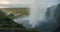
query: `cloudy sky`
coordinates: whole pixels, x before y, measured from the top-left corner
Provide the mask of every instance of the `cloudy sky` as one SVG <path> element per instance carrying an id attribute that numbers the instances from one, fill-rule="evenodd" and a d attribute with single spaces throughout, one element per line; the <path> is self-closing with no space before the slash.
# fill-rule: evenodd
<path id="1" fill-rule="evenodd" d="M 0 0 L 0 7 L 3 7 L 4 8 L 4 7 L 27 7 L 28 5 L 31 5 L 33 0 Z M 60 0 L 39 0 L 38 3 L 42 3 L 42 4 L 40 4 L 41 6 L 43 4 L 45 5 L 46 4 L 46 7 L 47 5 L 49 6 L 50 5 L 52 4 L 52 5 L 57 3 L 60 2 Z M 39 5 L 39 4 L 38 5 Z"/>
<path id="2" fill-rule="evenodd" d="M 31 4 L 32 1 L 30 0 L 0 0 L 0 4 Z"/>
<path id="3" fill-rule="evenodd" d="M 0 0 L 0 8 L 9 7 L 26 7 L 32 3 L 32 1 L 30 0 Z"/>

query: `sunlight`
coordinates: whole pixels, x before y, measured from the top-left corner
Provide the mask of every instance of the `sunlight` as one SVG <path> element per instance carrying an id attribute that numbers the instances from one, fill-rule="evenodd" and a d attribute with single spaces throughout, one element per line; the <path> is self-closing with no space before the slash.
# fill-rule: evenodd
<path id="1" fill-rule="evenodd" d="M 10 4 L 10 2 L 0 2 L 0 4 Z"/>
<path id="2" fill-rule="evenodd" d="M 10 4 L 10 1 L 8 0 L 0 0 L 0 4 Z"/>

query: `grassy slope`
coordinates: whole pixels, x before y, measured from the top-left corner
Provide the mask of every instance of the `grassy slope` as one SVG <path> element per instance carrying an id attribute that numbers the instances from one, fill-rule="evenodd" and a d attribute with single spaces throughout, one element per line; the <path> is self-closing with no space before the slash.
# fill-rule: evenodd
<path id="1" fill-rule="evenodd" d="M 18 13 L 27 14 L 28 13 L 27 10 L 29 8 L 3 8 L 2 10 L 6 11 L 10 13 Z"/>
<path id="2" fill-rule="evenodd" d="M 22 26 L 17 26 L 17 24 L 13 22 L 11 22 L 12 20 L 10 20 L 11 24 L 9 24 L 10 26 L 9 27 L 6 27 L 6 26 L 0 26 L 0 31 L 4 32 L 5 31 L 5 32 L 9 32 L 10 31 L 10 32 L 15 32 L 16 30 L 17 32 L 36 32 L 36 31 L 31 29 L 31 30 L 26 30 L 25 28 L 22 27 Z M 27 15 L 29 13 L 27 12 L 26 8 L 23 8 L 23 9 L 22 8 L 18 8 L 18 9 L 17 8 L 13 8 L 14 9 L 10 8 L 10 9 L 7 8 L 7 9 L 2 9 L 8 12 L 12 12 L 12 15 L 13 13 L 17 13 L 18 14 L 18 13 L 21 13 L 20 17 L 22 15 Z M 6 23 L 5 22 L 2 22 L 2 25 L 5 25 Z M 3 23 L 4 23 L 4 24 Z M 12 26 L 11 25 L 12 25 Z"/>

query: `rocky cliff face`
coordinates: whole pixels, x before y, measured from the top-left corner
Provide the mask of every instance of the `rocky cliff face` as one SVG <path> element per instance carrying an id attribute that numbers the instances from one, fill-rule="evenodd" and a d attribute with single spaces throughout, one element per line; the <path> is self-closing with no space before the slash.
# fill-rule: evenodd
<path id="1" fill-rule="evenodd" d="M 60 29 L 60 24 L 59 26 L 60 20 L 60 4 L 56 5 L 55 5 L 51 7 L 47 8 L 46 17 L 48 22 L 44 22 L 44 21 L 38 25 L 40 25 L 41 26 L 36 26 L 36 29 L 39 30 L 39 32 L 53 32 L 51 31 L 58 32 Z M 56 6 L 56 7 L 55 8 L 55 6 Z M 39 28 L 40 29 L 38 29 L 38 28 Z"/>

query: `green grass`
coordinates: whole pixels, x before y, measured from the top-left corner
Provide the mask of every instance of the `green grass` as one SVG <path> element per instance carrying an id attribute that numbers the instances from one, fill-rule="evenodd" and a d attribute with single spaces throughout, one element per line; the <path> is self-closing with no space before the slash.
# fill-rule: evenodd
<path id="1" fill-rule="evenodd" d="M 3 10 L 4 10 L 10 13 L 11 12 L 11 15 L 5 16 L 5 13 L 4 13 L 0 11 L 0 19 L 2 19 L 2 20 L 0 20 L 0 24 L 1 26 L 0 26 L 0 31 L 2 31 L 2 32 L 7 32 L 8 31 L 9 32 L 10 31 L 10 32 L 16 32 L 17 31 L 17 32 L 36 32 L 36 30 L 32 29 L 29 30 L 24 27 L 23 26 L 16 23 L 11 19 L 14 18 L 15 16 L 12 15 L 13 14 L 15 13 L 16 14 L 22 13 L 19 15 L 15 17 L 18 17 L 18 16 L 20 17 L 24 15 L 28 15 L 29 14 L 29 12 L 27 12 L 27 8 L 11 8 L 9 9 L 9 8 L 7 8 L 5 9 L 4 7 Z M 9 23 L 8 23 L 9 20 Z M 4 15 L 4 16 L 3 15 Z"/>
<path id="2" fill-rule="evenodd" d="M 0 27 L 0 30 L 6 31 L 10 30 L 12 32 L 13 31 L 17 31 L 28 32 L 37 32 L 34 30 L 28 30 L 23 28 L 17 27 Z"/>

